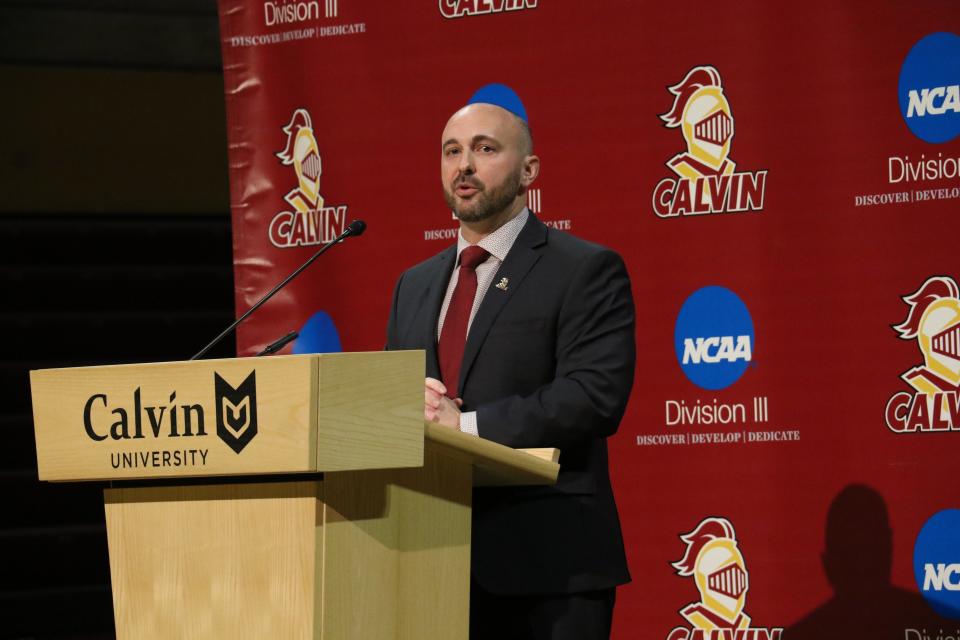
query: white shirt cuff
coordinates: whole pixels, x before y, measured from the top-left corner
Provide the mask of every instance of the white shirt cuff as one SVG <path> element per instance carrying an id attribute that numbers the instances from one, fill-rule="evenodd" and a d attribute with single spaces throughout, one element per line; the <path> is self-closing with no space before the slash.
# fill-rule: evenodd
<path id="1" fill-rule="evenodd" d="M 460 414 L 460 424 L 459 428 L 461 432 L 467 433 L 475 436 L 479 436 L 477 422 L 477 414 L 475 410 L 470 412 L 465 412 Z"/>

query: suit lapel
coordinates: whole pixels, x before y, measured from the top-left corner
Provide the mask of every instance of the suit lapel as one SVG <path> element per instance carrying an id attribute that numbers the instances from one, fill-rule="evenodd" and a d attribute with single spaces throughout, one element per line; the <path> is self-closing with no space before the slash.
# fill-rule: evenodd
<path id="1" fill-rule="evenodd" d="M 440 378 L 440 373 L 437 349 L 437 328 L 440 311 L 453 266 L 456 261 L 456 244 L 439 254 L 440 259 L 434 273 L 432 274 L 429 289 L 426 294 L 424 311 L 426 315 L 425 321 L 421 323 L 420 343 L 426 346 L 426 369 L 428 377 Z"/>
<path id="2" fill-rule="evenodd" d="M 528 219 L 503 263 L 496 273 L 472 322 L 466 342 L 458 389 L 463 390 L 471 368 L 490 330 L 499 314 L 516 292 L 523 280 L 539 259 L 541 254 L 538 248 L 546 242 L 547 229 L 531 212 Z M 495 285 L 506 277 L 509 283 L 506 289 L 500 289 Z"/>

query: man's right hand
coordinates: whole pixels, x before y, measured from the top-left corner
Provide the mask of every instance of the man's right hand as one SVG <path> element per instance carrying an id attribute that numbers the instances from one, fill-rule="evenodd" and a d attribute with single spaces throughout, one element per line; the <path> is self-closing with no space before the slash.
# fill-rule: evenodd
<path id="1" fill-rule="evenodd" d="M 460 409 L 463 400 L 459 398 L 452 400 L 446 396 L 447 389 L 441 381 L 428 377 L 425 380 L 425 392 L 424 419 L 459 431 L 460 425 Z"/>

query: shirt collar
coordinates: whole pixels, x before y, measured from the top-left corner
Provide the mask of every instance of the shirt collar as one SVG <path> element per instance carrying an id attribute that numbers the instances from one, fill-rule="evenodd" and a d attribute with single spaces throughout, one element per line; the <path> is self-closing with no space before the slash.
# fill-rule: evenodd
<path id="1" fill-rule="evenodd" d="M 522 211 L 511 220 L 484 238 L 477 244 L 501 262 L 505 259 L 527 221 L 530 212 L 525 206 Z M 462 233 L 458 233 L 457 256 L 467 247 L 472 246 L 463 238 Z"/>

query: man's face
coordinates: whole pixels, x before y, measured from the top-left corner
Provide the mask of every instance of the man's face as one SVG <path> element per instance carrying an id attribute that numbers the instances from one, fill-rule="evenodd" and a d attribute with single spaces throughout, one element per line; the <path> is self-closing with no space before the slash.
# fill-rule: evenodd
<path id="1" fill-rule="evenodd" d="M 446 202 L 460 220 L 467 222 L 479 222 L 503 212 L 523 196 L 525 147 L 523 129 L 517 118 L 503 109 L 489 104 L 474 104 L 463 108 L 449 119 L 442 136 L 441 176 Z"/>

